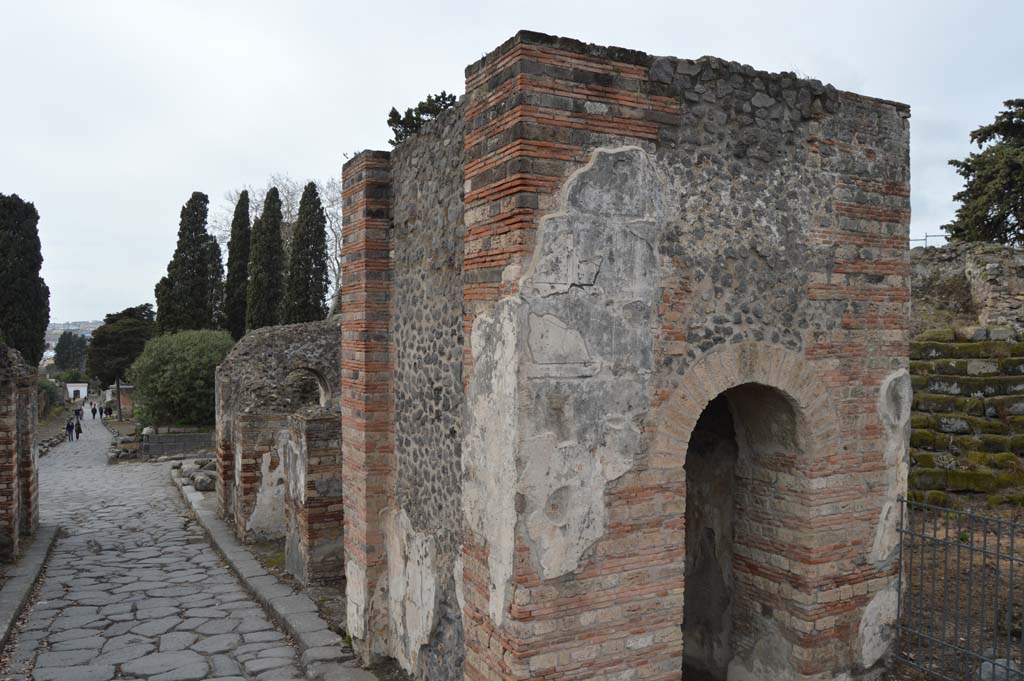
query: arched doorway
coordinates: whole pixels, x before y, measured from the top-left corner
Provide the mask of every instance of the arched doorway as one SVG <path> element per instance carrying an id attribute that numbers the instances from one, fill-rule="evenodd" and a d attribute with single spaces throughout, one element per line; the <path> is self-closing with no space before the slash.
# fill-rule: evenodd
<path id="1" fill-rule="evenodd" d="M 686 452 L 686 550 L 683 637 L 684 679 L 702 681 L 728 681 L 731 667 L 746 666 L 752 657 L 776 679 L 787 679 L 792 674 L 790 646 L 774 616 L 778 597 L 772 588 L 772 572 L 787 561 L 787 515 L 784 511 L 786 490 L 775 485 L 778 476 L 794 471 L 801 455 L 799 419 L 791 401 L 781 391 L 756 383 L 746 383 L 720 393 L 707 404 L 693 429 Z"/>

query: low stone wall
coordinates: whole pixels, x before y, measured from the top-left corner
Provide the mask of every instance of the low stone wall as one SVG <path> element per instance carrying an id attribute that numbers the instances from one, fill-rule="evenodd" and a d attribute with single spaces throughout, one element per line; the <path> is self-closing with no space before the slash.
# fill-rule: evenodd
<path id="1" fill-rule="evenodd" d="M 1012 328 L 974 326 L 932 330 L 920 336 L 911 344 L 911 368 L 914 397 L 912 416 L 910 489 L 912 496 L 940 506 L 950 503 L 947 493 L 984 496 L 990 504 L 1024 503 L 1024 380 L 1024 343 Z"/>
<path id="2" fill-rule="evenodd" d="M 208 449 L 214 447 L 214 434 L 210 432 L 183 432 L 179 433 L 157 433 L 144 435 L 140 450 L 140 458 L 149 459 L 195 451 L 201 449 Z"/>

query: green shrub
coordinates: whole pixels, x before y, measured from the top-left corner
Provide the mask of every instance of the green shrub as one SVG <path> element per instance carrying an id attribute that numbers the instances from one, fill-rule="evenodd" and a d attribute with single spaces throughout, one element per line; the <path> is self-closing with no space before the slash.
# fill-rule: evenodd
<path id="1" fill-rule="evenodd" d="M 41 377 L 38 381 L 39 401 L 39 412 L 40 418 L 44 417 L 53 407 L 63 404 L 65 392 L 61 387 L 49 380 Z"/>
<path id="2" fill-rule="evenodd" d="M 235 343 L 226 331 L 191 330 L 153 338 L 147 342 L 141 355 L 136 359 L 128 373 L 128 380 L 135 385 L 136 418 L 145 425 L 208 425 L 214 423 L 214 371 Z"/>

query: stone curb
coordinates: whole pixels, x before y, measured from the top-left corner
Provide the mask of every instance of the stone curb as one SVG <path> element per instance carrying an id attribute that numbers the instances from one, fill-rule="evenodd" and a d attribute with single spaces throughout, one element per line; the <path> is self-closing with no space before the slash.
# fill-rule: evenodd
<path id="1" fill-rule="evenodd" d="M 0 592 L 0 650 L 6 645 L 19 616 L 26 605 L 47 561 L 57 538 L 59 526 L 40 525 L 27 550 L 6 571 L 6 580 Z"/>
<path id="2" fill-rule="evenodd" d="M 350 648 L 339 635 L 331 631 L 326 621 L 320 617 L 315 603 L 305 594 L 282 582 L 265 570 L 252 554 L 235 536 L 232 530 L 214 511 L 201 506 L 205 495 L 184 482 L 176 470 L 171 470 L 171 477 L 191 510 L 209 537 L 214 548 L 224 559 L 246 588 L 280 626 L 284 628 L 297 643 L 301 656 L 301 664 L 308 678 L 335 681 L 377 681 L 377 676 L 361 668 Z"/>

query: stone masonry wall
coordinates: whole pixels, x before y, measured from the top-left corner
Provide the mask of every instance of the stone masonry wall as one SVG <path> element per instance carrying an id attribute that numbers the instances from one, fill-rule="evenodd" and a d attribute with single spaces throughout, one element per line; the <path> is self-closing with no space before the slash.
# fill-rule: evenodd
<path id="1" fill-rule="evenodd" d="M 909 112 L 906 106 L 712 58 L 690 61 L 522 32 L 466 70 L 463 133 L 447 117 L 392 152 L 362 152 L 345 164 L 341 366 L 347 629 L 364 658 L 386 653 L 425 679 L 680 679 L 684 660 L 683 613 L 700 605 L 686 600 L 687 554 L 697 544 L 687 535 L 685 455 L 700 414 L 720 394 L 728 403 L 738 448 L 731 521 L 704 526 L 732 532 L 728 580 L 734 622 L 709 629 L 722 634 L 711 653 L 686 650 L 729 677 L 756 680 L 879 679 L 893 638 L 896 600 L 897 497 L 905 491 L 911 396 L 907 369 L 909 306 Z M 432 342 L 455 337 L 456 314 L 463 322 L 463 423 L 443 411 L 445 398 L 457 410 L 455 350 Z M 445 481 L 461 448 L 461 526 L 446 512 L 460 491 Z M 459 194 L 464 225 L 461 288 L 455 275 Z M 450 588 L 445 552 L 462 541 Z M 463 671 L 441 654 L 456 655 L 463 639 Z M 463 139 L 462 177 L 452 141 Z M 462 292 L 462 310 L 446 298 Z"/>
<path id="2" fill-rule="evenodd" d="M 465 113 L 462 104 L 442 114 L 410 140 L 396 147 L 391 156 L 393 204 L 391 243 L 393 271 L 390 324 L 393 342 L 394 446 L 396 469 L 396 504 L 388 524 L 390 652 L 421 678 L 458 678 L 461 674 L 464 645 L 453 570 L 461 541 L 461 459 L 463 395 L 462 375 L 463 349 L 462 278 L 464 229 L 462 196 Z M 412 588 L 419 580 L 430 585 L 429 589 Z"/>
<path id="3" fill-rule="evenodd" d="M 34 534 L 39 521 L 38 494 L 37 450 L 34 440 L 38 417 L 37 406 L 38 395 L 36 370 L 22 359 L 18 352 L 0 344 L 0 561 L 12 561 L 18 556 L 21 536 Z"/>
<path id="4" fill-rule="evenodd" d="M 471 333 L 464 452 L 466 679 L 594 678 L 629 672 L 636 679 L 678 678 L 683 649 L 685 457 L 690 432 L 708 401 L 746 382 L 766 385 L 793 411 L 793 430 L 784 437 L 767 429 L 756 404 L 734 405 L 751 442 L 736 505 L 736 597 L 744 617 L 734 636 L 728 675 L 750 679 L 879 678 L 891 639 L 895 608 L 895 500 L 905 487 L 908 420 L 909 217 L 908 110 L 902 105 L 858 96 L 786 74 L 769 74 L 718 59 L 679 60 L 523 32 L 467 70 L 465 302 Z"/>

